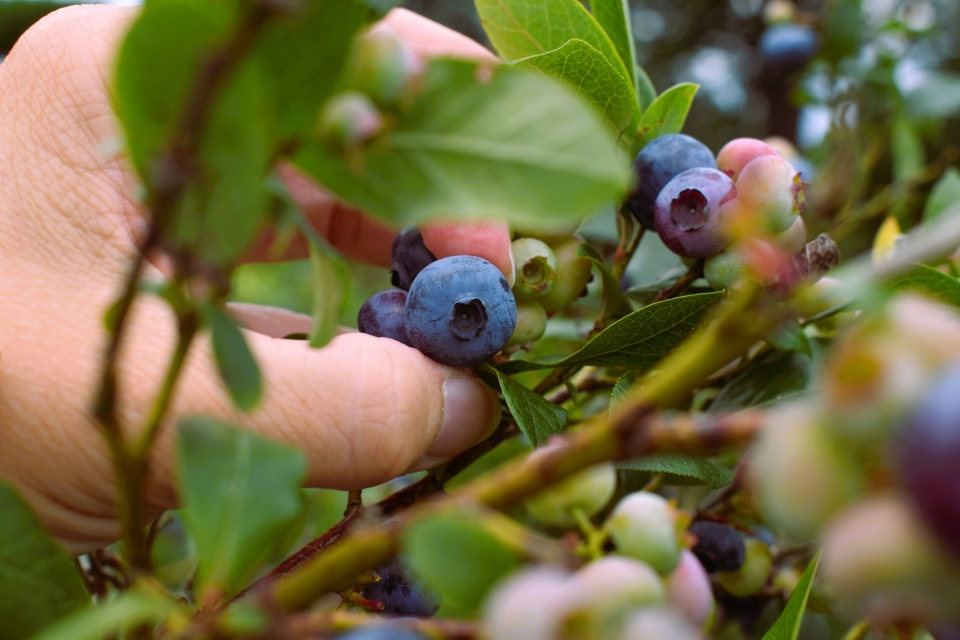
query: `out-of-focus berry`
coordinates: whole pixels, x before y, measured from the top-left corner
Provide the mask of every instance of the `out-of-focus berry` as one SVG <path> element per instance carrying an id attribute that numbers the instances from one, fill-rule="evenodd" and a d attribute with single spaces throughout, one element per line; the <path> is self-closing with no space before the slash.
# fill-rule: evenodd
<path id="1" fill-rule="evenodd" d="M 524 302 L 517 305 L 517 322 L 513 333 L 506 346 L 513 347 L 534 342 L 540 339 L 546 330 L 547 320 L 546 311 L 536 302 Z"/>
<path id="2" fill-rule="evenodd" d="M 838 446 L 828 435 L 820 417 L 807 404 L 795 402 L 783 405 L 769 413 L 768 427 L 763 431 L 751 454 L 749 469 L 753 486 L 766 521 L 799 539 L 806 540 L 813 538 L 831 517 L 862 494 L 865 479 L 853 463 L 844 456 Z"/>
<path id="3" fill-rule="evenodd" d="M 785 231 L 775 236 L 775 241 L 787 254 L 792 255 L 800 251 L 805 247 L 807 234 L 806 226 L 802 218 L 798 215 L 791 226 Z"/>
<path id="4" fill-rule="evenodd" d="M 767 155 L 778 155 L 777 151 L 764 141 L 753 138 L 737 138 L 727 143 L 720 151 L 717 156 L 717 169 L 728 175 L 736 183 L 743 168 L 754 159 Z"/>
<path id="5" fill-rule="evenodd" d="M 792 21 L 796 13 L 796 5 L 790 0 L 770 0 L 764 5 L 762 14 L 764 21 L 768 24 L 773 24 Z"/>
<path id="6" fill-rule="evenodd" d="M 654 206 L 660 191 L 674 178 L 685 171 L 695 168 L 717 168 L 712 152 L 704 144 L 693 138 L 684 134 L 665 134 L 649 142 L 638 154 L 633 163 L 633 169 L 636 185 L 634 190 L 627 199 L 627 207 L 642 225 L 648 229 L 654 229 Z"/>
<path id="7" fill-rule="evenodd" d="M 775 67 L 799 68 L 811 60 L 816 53 L 819 43 L 817 32 L 811 26 L 789 23 L 774 25 L 765 30 L 760 39 L 758 45 L 761 55 L 768 66 Z"/>
<path id="8" fill-rule="evenodd" d="M 363 591 L 363 595 L 369 599 L 382 601 L 385 606 L 384 613 L 407 616 L 428 617 L 432 616 L 440 609 L 442 598 L 419 578 L 411 574 L 399 557 L 395 557 L 375 570 L 381 580 L 368 584 Z"/>
<path id="9" fill-rule="evenodd" d="M 346 91 L 329 100 L 320 115 L 317 131 L 321 139 L 328 144 L 339 149 L 355 147 L 377 135 L 384 126 L 383 118 L 376 106 L 366 95 L 355 91 Z"/>
<path id="10" fill-rule="evenodd" d="M 546 295 L 538 299 L 539 304 L 549 313 L 561 310 L 577 299 L 588 283 L 591 275 L 592 262 L 588 259 L 577 255 L 576 251 L 586 241 L 578 236 L 572 236 L 550 247 L 556 258 L 557 268 L 556 276 L 552 289 L 548 291 Z"/>
<path id="11" fill-rule="evenodd" d="M 793 225 L 798 214 L 804 210 L 806 206 L 804 186 L 797 171 L 789 162 L 777 155 L 765 155 L 754 159 L 745 166 L 738 177 L 736 184 L 744 214 L 756 220 L 767 233 L 782 233 Z"/>
<path id="12" fill-rule="evenodd" d="M 396 33 L 388 29 L 375 29 L 357 39 L 347 72 L 348 83 L 351 88 L 366 94 L 382 107 L 389 108 L 397 104 L 414 86 L 423 69 L 423 63 L 413 51 Z"/>
<path id="13" fill-rule="evenodd" d="M 681 559 L 676 569 L 666 578 L 667 598 L 668 603 L 684 616 L 698 628 L 703 628 L 711 617 L 715 607 L 712 589 L 709 578 L 702 564 L 691 551 L 684 549 L 681 554 Z"/>
<path id="14" fill-rule="evenodd" d="M 822 540 L 824 551 L 821 569 L 825 584 L 835 596 L 855 607 L 879 624 L 908 619 L 933 622 L 955 613 L 958 601 L 957 566 L 939 551 L 933 539 L 920 523 L 916 515 L 902 498 L 887 495 L 869 499 L 854 506 L 835 519 L 825 532 Z"/>
<path id="15" fill-rule="evenodd" d="M 426 248 L 421 232 L 415 224 L 401 230 L 394 239 L 391 250 L 391 279 L 394 286 L 408 292 L 416 276 L 428 265 L 436 261 L 434 254 Z"/>
<path id="16" fill-rule="evenodd" d="M 404 323 L 404 307 L 407 297 L 406 292 L 401 290 L 385 290 L 377 293 L 370 297 L 362 306 L 358 315 L 358 328 L 360 332 L 377 337 L 390 338 L 408 346 L 412 346 L 407 336 Z"/>
<path id="17" fill-rule="evenodd" d="M 425 640 L 423 636 L 410 630 L 401 628 L 391 625 L 378 626 L 362 627 L 351 631 L 343 635 L 337 637 L 337 640 Z"/>
<path id="18" fill-rule="evenodd" d="M 649 565 L 630 558 L 609 556 L 592 562 L 573 575 L 571 586 L 573 595 L 574 608 L 601 619 L 610 619 L 622 614 L 628 609 L 645 606 L 662 604 L 666 598 L 665 584 Z"/>
<path id="19" fill-rule="evenodd" d="M 700 631 L 683 617 L 670 609 L 656 608 L 651 608 L 640 611 L 629 618 L 625 624 L 619 640 L 702 640 L 703 636 Z"/>
<path id="20" fill-rule="evenodd" d="M 750 538 L 745 542 L 746 554 L 743 565 L 737 571 L 728 573 L 718 573 L 718 580 L 721 586 L 729 593 L 737 597 L 745 597 L 755 594 L 765 585 L 770 575 L 772 564 L 772 559 L 769 548 L 762 541 Z"/>
<path id="21" fill-rule="evenodd" d="M 487 623 L 488 637 L 500 640 L 557 640 L 568 612 L 571 591 L 569 574 L 556 568 L 540 567 L 525 567 L 496 586 L 489 596 L 484 606 L 483 620 Z"/>
<path id="22" fill-rule="evenodd" d="M 695 523 L 688 530 L 697 537 L 697 542 L 692 551 L 707 572 L 732 572 L 738 570 L 743 564 L 745 557 L 745 546 L 743 534 L 728 524 L 717 522 L 702 520 Z"/>
<path id="23" fill-rule="evenodd" d="M 891 335 L 896 336 L 909 346 L 910 350 L 931 368 L 938 368 L 960 358 L 960 316 L 954 308 L 920 296 L 907 294 L 898 296 L 888 304 L 886 311 L 891 323 Z"/>
<path id="24" fill-rule="evenodd" d="M 654 218 L 657 230 L 664 244 L 673 252 L 688 258 L 704 258 L 723 250 L 730 242 L 728 224 L 741 213 L 737 187 L 727 175 L 715 169 L 698 168 L 689 170 L 677 176 L 664 187 L 656 200 Z"/>
<path id="25" fill-rule="evenodd" d="M 644 561 L 650 565 L 662 575 L 667 575 L 675 569 L 679 561 L 681 551 L 679 526 L 680 513 L 662 497 L 654 493 L 641 491 L 625 496 L 617 505 L 611 514 L 606 526 L 617 547 L 618 553 Z"/>
<path id="26" fill-rule="evenodd" d="M 703 267 L 704 276 L 711 288 L 717 291 L 733 288 L 749 280 L 756 280 L 754 274 L 733 246 L 724 251 L 707 258 Z"/>
<path id="27" fill-rule="evenodd" d="M 531 515 L 545 524 L 561 527 L 572 527 L 578 522 L 573 514 L 575 509 L 581 509 L 588 517 L 598 512 L 608 503 L 616 488 L 616 472 L 612 464 L 601 464 L 573 476 L 543 492 L 539 495 L 527 501 L 526 506 Z"/>
<path id="28" fill-rule="evenodd" d="M 519 238 L 512 243 L 515 266 L 515 283 L 513 289 L 514 295 L 518 301 L 531 301 L 544 297 L 552 288 L 556 279 L 558 266 L 557 259 L 554 253 L 547 244 L 539 240 L 531 238 Z"/>
<path id="29" fill-rule="evenodd" d="M 960 361 L 949 367 L 937 377 L 895 444 L 894 449 L 905 486 L 912 496 L 924 520 L 948 548 L 960 556 Z"/>

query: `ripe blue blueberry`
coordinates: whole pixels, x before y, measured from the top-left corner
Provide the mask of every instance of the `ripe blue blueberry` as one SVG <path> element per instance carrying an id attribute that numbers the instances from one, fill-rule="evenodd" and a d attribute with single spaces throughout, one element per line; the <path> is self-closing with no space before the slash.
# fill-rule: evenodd
<path id="1" fill-rule="evenodd" d="M 785 23 L 771 26 L 762 34 L 758 44 L 761 55 L 769 65 L 780 67 L 798 67 L 807 63 L 816 53 L 818 45 L 818 39 L 816 31 L 808 25 Z"/>
<path id="2" fill-rule="evenodd" d="M 733 527 L 723 523 L 702 520 L 695 523 L 688 530 L 697 537 L 697 542 L 692 551 L 707 572 L 735 572 L 743 565 L 745 558 L 745 545 L 743 535 Z"/>
<path id="3" fill-rule="evenodd" d="M 375 294 L 366 301 L 361 308 L 358 315 L 358 327 L 360 332 L 377 337 L 383 337 L 395 340 L 409 346 L 413 346 L 407 336 L 404 325 L 404 308 L 407 298 L 407 292 L 400 290 L 385 290 Z"/>
<path id="4" fill-rule="evenodd" d="M 384 604 L 383 613 L 406 616 L 431 617 L 438 611 L 442 602 L 441 597 L 427 586 L 423 581 L 412 575 L 403 563 L 398 557 L 394 558 L 374 570 L 380 578 L 380 581 L 368 584 L 362 594 L 372 600 L 381 600 Z"/>
<path id="5" fill-rule="evenodd" d="M 627 207 L 642 225 L 648 229 L 654 229 L 654 208 L 656 200 L 663 187 L 679 174 L 690 169 L 703 167 L 716 169 L 717 165 L 713 155 L 709 148 L 697 140 L 684 134 L 666 134 L 652 140 L 637 155 L 633 163 L 633 170 L 637 186 L 627 199 Z"/>
<path id="6" fill-rule="evenodd" d="M 409 226 L 400 231 L 394 240 L 391 251 L 391 280 L 393 285 L 405 291 L 409 290 L 414 279 L 426 266 L 436 261 L 436 257 L 424 245 L 422 234 L 416 226 Z"/>
<path id="7" fill-rule="evenodd" d="M 339 636 L 337 640 L 424 640 L 424 637 L 412 631 L 391 625 L 373 626 L 356 628 L 344 635 Z"/>
<path id="8" fill-rule="evenodd" d="M 451 366 L 462 367 L 476 366 L 501 350 L 513 333 L 517 320 L 516 302 L 506 279 L 494 265 L 484 259 L 473 256 L 453 256 L 436 261 L 428 266 L 416 277 L 409 291 L 404 313 L 407 334 L 413 346 L 437 362 Z"/>
<path id="9" fill-rule="evenodd" d="M 660 193 L 656 200 L 654 217 L 657 230 L 664 244 L 673 252 L 686 258 L 705 258 L 722 251 L 730 242 L 726 227 L 740 207 L 737 185 L 725 174 L 716 169 L 704 168 L 695 168 L 682 173 L 669 182 Z"/>
<path id="10" fill-rule="evenodd" d="M 925 521 L 947 546 L 955 552 L 960 553 L 960 435 L 960 365 L 953 365 L 939 377 L 902 434 L 901 441 L 896 449 L 904 482 Z"/>

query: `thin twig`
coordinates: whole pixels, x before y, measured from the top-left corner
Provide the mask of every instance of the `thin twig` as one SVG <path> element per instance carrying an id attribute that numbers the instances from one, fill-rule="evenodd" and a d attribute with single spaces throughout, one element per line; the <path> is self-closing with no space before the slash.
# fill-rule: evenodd
<path id="1" fill-rule="evenodd" d="M 652 302 L 659 302 L 679 296 L 695 281 L 703 275 L 704 260 L 700 259 L 692 265 L 686 273 L 678 279 L 676 283 L 660 291 Z"/>

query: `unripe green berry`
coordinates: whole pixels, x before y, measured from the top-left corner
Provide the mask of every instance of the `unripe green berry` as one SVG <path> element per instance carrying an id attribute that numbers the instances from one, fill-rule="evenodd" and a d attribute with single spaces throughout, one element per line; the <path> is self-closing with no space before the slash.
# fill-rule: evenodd
<path id="1" fill-rule="evenodd" d="M 573 476 L 528 501 L 526 505 L 530 514 L 543 523 L 560 527 L 573 527 L 577 522 L 573 512 L 580 508 L 588 517 L 597 513 L 608 503 L 616 488 L 616 472 L 612 464 L 601 464 Z"/>
<path id="2" fill-rule="evenodd" d="M 628 609 L 644 606 L 663 604 L 666 599 L 666 588 L 660 576 L 647 564 L 630 558 L 608 556 L 592 562 L 573 575 L 572 584 L 574 607 L 602 617 L 618 615 Z"/>
<path id="3" fill-rule="evenodd" d="M 514 332 L 507 343 L 506 347 L 517 346 L 534 342 L 544 335 L 547 322 L 547 316 L 541 305 L 535 302 L 517 303 L 517 320 Z"/>
<path id="4" fill-rule="evenodd" d="M 383 129 L 384 121 L 375 104 L 364 94 L 354 91 L 347 91 L 333 97 L 320 114 L 317 131 L 323 141 L 339 149 L 357 146 L 377 135 Z"/>
<path id="5" fill-rule="evenodd" d="M 520 238 L 512 243 L 515 266 L 515 283 L 513 289 L 515 298 L 519 301 L 529 301 L 541 299 L 551 291 L 556 280 L 558 264 L 557 259 L 550 247 L 543 242 L 532 238 Z"/>
<path id="6" fill-rule="evenodd" d="M 769 577 L 772 565 L 772 559 L 769 548 L 762 541 L 755 539 L 749 539 L 745 541 L 746 553 L 745 561 L 739 570 L 735 572 L 717 574 L 721 586 L 729 593 L 737 597 L 745 597 L 755 594 L 765 585 Z"/>
<path id="7" fill-rule="evenodd" d="M 749 280 L 755 279 L 751 271 L 736 251 L 732 247 L 727 250 L 705 259 L 703 270 L 704 276 L 711 288 L 717 291 L 733 288 Z"/>
<path id="8" fill-rule="evenodd" d="M 368 95 L 379 105 L 386 108 L 395 106 L 409 91 L 422 71 L 422 62 L 409 46 L 393 31 L 385 29 L 375 29 L 357 39 L 347 73 L 349 86 Z"/>
<path id="9" fill-rule="evenodd" d="M 681 554 L 681 539 L 682 531 L 680 513 L 663 498 L 657 494 L 641 491 L 626 496 L 618 504 L 610 516 L 606 526 L 617 547 L 618 553 L 641 560 L 649 564 L 662 575 L 670 574 L 678 565 Z"/>
<path id="10" fill-rule="evenodd" d="M 552 289 L 538 301 L 548 313 L 561 310 L 578 298 L 588 283 L 591 274 L 592 262 L 588 259 L 577 255 L 577 249 L 586 242 L 578 236 L 572 236 L 551 246 L 557 261 L 557 274 Z"/>
<path id="11" fill-rule="evenodd" d="M 789 255 L 793 255 L 803 250 L 806 244 L 807 231 L 803 218 L 798 215 L 792 225 L 785 231 L 777 235 L 775 239 L 784 252 Z"/>

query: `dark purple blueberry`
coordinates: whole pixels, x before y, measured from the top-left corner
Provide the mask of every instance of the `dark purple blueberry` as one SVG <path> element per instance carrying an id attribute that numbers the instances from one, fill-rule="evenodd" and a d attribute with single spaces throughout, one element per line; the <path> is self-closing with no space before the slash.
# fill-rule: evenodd
<path id="1" fill-rule="evenodd" d="M 811 60 L 816 53 L 818 46 L 818 36 L 816 31 L 808 25 L 786 23 L 774 25 L 765 30 L 758 43 L 758 47 L 765 62 L 769 65 L 775 67 L 782 67 L 799 68 Z"/>
<path id="2" fill-rule="evenodd" d="M 733 527 L 724 523 L 703 520 L 695 522 L 688 531 L 697 536 L 697 544 L 691 550 L 700 561 L 706 571 L 710 573 L 719 572 L 727 573 L 737 571 L 743 565 L 746 553 L 743 535 Z"/>
<path id="3" fill-rule="evenodd" d="M 360 332 L 374 336 L 393 339 L 408 346 L 412 346 L 404 327 L 404 309 L 407 298 L 407 292 L 400 290 L 386 290 L 377 293 L 372 296 L 363 304 L 358 315 L 358 327 Z"/>
<path id="4" fill-rule="evenodd" d="M 391 250 L 391 263 L 392 267 L 391 280 L 393 285 L 408 292 L 417 275 L 428 265 L 436 261 L 436 257 L 425 246 L 421 232 L 416 226 L 409 226 L 400 231 L 395 238 Z"/>
<path id="5" fill-rule="evenodd" d="M 404 313 L 406 331 L 412 345 L 438 363 L 456 367 L 468 367 L 478 365 L 501 350 L 513 333 L 517 319 L 517 307 L 510 285 L 500 271 L 488 261 L 474 256 L 454 256 L 439 260 L 427 266 L 415 280 L 409 291 Z"/>
<path id="6" fill-rule="evenodd" d="M 399 558 L 395 557 L 374 570 L 380 577 L 380 581 L 368 584 L 362 593 L 368 599 L 381 601 L 386 605 L 382 613 L 406 616 L 431 617 L 439 610 L 442 600 L 440 596 L 432 590 L 420 579 L 412 575 Z"/>
<path id="7" fill-rule="evenodd" d="M 648 229 L 654 229 L 654 206 L 658 195 L 665 185 L 682 172 L 695 168 L 717 168 L 713 154 L 707 146 L 686 134 L 665 134 L 649 142 L 638 154 L 633 163 L 633 170 L 637 186 L 627 199 L 627 207 L 642 225 Z"/>
<path id="8" fill-rule="evenodd" d="M 914 499 L 921 515 L 930 527 L 949 548 L 960 555 L 960 372 L 960 364 L 955 364 L 939 376 L 904 430 L 896 449 L 904 484 Z"/>
<path id="9" fill-rule="evenodd" d="M 738 209 L 737 186 L 727 175 L 716 169 L 704 168 L 695 168 L 682 173 L 669 182 L 660 193 L 656 202 L 654 216 L 656 228 L 664 244 L 673 252 L 686 258 L 705 258 L 721 252 L 730 242 L 726 228 L 728 220 Z"/>

